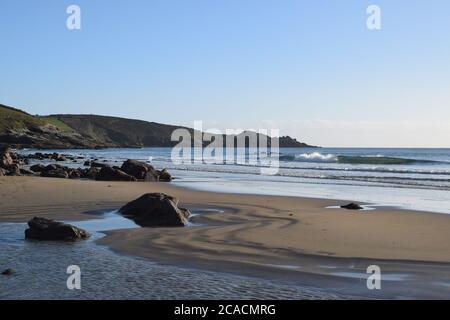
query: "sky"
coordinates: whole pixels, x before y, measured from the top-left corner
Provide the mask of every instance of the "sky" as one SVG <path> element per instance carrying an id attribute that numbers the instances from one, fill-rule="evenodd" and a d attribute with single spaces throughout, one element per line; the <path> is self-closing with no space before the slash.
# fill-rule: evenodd
<path id="1" fill-rule="evenodd" d="M 279 129 L 281 135 L 290 135 L 310 144 L 333 147 L 450 147 L 450 0 L 349 0 L 343 1 L 321 0 L 75 0 L 0 0 L 0 103 L 22 108 L 32 114 L 53 114 L 58 113 L 110 115 L 192 127 L 195 121 L 204 121 L 204 129 Z M 67 7 L 74 4 L 81 8 L 81 30 L 70 30 L 66 27 Z M 366 23 L 369 16 L 366 11 L 369 5 L 377 5 L 381 10 L 381 30 L 368 30 Z"/>

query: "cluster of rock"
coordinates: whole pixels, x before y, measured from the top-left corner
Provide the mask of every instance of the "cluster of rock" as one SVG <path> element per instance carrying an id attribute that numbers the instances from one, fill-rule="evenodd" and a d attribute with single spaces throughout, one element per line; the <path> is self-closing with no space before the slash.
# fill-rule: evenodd
<path id="1" fill-rule="evenodd" d="M 56 153 L 44 153 L 38 152 L 36 153 L 23 156 L 19 156 L 23 159 L 27 159 L 26 160 L 30 159 L 39 160 L 49 160 L 62 161 L 71 161 L 76 162 L 81 159 L 85 159 L 82 157 L 77 157 L 69 155 L 62 154 Z"/>
<path id="2" fill-rule="evenodd" d="M 46 166 L 42 164 L 36 164 L 27 169 L 19 167 L 22 165 L 28 165 L 30 159 L 40 160 L 71 161 L 76 162 L 83 157 L 76 157 L 54 153 L 37 153 L 24 156 L 18 155 L 12 152 L 10 148 L 2 148 L 0 151 L 0 176 L 5 175 L 39 175 L 43 177 L 74 179 L 91 179 L 101 181 L 155 181 L 169 182 L 173 179 L 166 169 L 161 170 L 157 170 L 152 166 L 146 163 L 134 160 L 128 160 L 123 163 L 121 167 L 115 166 L 111 166 L 105 163 L 100 163 L 95 160 L 88 160 L 83 165 L 90 168 L 72 168 L 58 164 L 50 164 Z"/>

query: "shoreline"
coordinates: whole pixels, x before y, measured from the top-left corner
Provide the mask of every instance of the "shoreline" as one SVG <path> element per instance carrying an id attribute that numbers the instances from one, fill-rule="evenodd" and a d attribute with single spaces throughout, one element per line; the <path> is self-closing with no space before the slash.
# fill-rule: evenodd
<path id="1" fill-rule="evenodd" d="M 437 279 L 449 279 L 450 251 L 450 215 L 385 208 L 368 211 L 355 211 L 325 208 L 348 203 L 342 200 L 313 199 L 293 197 L 233 194 L 191 190 L 166 183 L 124 182 L 107 182 L 29 177 L 0 177 L 0 192 L 3 200 L 0 204 L 0 222 L 25 222 L 37 215 L 57 220 L 76 221 L 99 218 L 87 213 L 107 209 L 116 209 L 147 192 L 162 192 L 179 198 L 181 205 L 191 209 L 220 209 L 224 212 L 208 212 L 193 217 L 194 226 L 181 228 L 145 228 L 107 231 L 105 236 L 95 242 L 121 254 L 137 257 L 147 258 L 158 263 L 196 269 L 237 274 L 322 287 L 345 287 L 365 283 L 361 281 L 369 264 L 379 264 L 392 280 L 388 291 L 384 290 L 382 296 L 371 292 L 370 297 L 383 297 L 388 293 L 400 297 L 402 292 L 421 291 L 418 295 L 433 296 L 439 294 L 439 288 L 448 291 L 448 287 L 415 288 L 421 281 Z M 397 276 L 411 278 L 411 282 L 398 282 Z M 359 294 L 367 294 L 365 286 Z"/>

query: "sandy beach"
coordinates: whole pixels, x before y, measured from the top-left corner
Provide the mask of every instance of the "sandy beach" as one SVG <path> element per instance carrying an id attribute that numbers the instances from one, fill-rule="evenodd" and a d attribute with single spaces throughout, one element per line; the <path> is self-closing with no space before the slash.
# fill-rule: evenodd
<path id="1" fill-rule="evenodd" d="M 388 209 L 357 212 L 340 209 L 327 209 L 328 206 L 344 204 L 349 201 L 341 201 L 272 196 L 228 194 L 196 191 L 185 189 L 162 183 L 137 183 L 81 181 L 32 177 L 0 177 L 1 192 L 0 219 L 4 221 L 25 221 L 37 215 L 56 219 L 73 220 L 90 218 L 84 213 L 101 209 L 118 208 L 145 193 L 152 192 L 162 192 L 180 198 L 180 204 L 189 208 L 218 208 L 225 212 L 206 214 L 198 219 L 206 227 L 184 228 L 149 228 L 113 233 L 103 241 L 113 246 L 120 239 L 119 249 L 146 255 L 146 251 L 182 256 L 187 253 L 192 257 L 237 261 L 244 259 L 254 262 L 281 259 L 287 263 L 294 253 L 312 254 L 325 256 L 407 260 L 435 262 L 450 262 L 450 215 Z"/>
<path id="2" fill-rule="evenodd" d="M 229 194 L 195 191 L 178 187 L 165 183 L 151 183 L 105 182 L 29 177 L 0 177 L 0 218 L 2 222 L 25 222 L 35 216 L 40 216 L 60 220 L 73 221 L 95 218 L 87 213 L 105 209 L 116 209 L 147 192 L 161 192 L 175 196 L 180 199 L 180 204 L 192 210 L 201 210 L 205 213 L 191 219 L 195 226 L 183 228 L 145 228 L 111 231 L 97 243 L 109 246 L 113 250 L 123 254 L 149 258 L 157 262 L 180 266 L 289 280 L 295 279 L 304 283 L 317 284 L 321 277 L 331 273 L 326 269 L 318 270 L 317 265 L 329 265 L 331 269 L 343 268 L 350 263 L 354 266 L 360 264 L 361 271 L 372 261 L 385 265 L 390 272 L 423 272 L 429 269 L 431 274 L 447 277 L 450 258 L 450 215 L 387 209 L 355 212 L 342 209 L 330 209 L 326 207 L 344 204 L 349 201 L 341 201 L 272 196 Z"/>

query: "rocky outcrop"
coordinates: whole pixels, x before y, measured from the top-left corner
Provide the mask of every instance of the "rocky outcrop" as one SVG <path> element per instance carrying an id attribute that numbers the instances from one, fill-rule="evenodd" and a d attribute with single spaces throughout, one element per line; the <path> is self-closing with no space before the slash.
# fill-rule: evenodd
<path id="1" fill-rule="evenodd" d="M 124 172 L 117 168 L 113 168 L 108 166 L 104 166 L 96 176 L 95 180 L 102 181 L 135 181 L 138 180 L 134 177 Z"/>
<path id="2" fill-rule="evenodd" d="M 135 160 L 129 159 L 123 163 L 121 167 L 122 171 L 134 177 L 139 180 L 152 181 L 158 181 L 159 177 L 156 170 L 151 165 Z"/>
<path id="3" fill-rule="evenodd" d="M 74 241 L 80 239 L 87 239 L 90 235 L 89 233 L 81 229 L 71 225 L 43 218 L 36 217 L 28 222 L 29 229 L 25 230 L 25 239 L 46 240 L 53 240 Z"/>
<path id="4" fill-rule="evenodd" d="M 145 227 L 177 227 L 186 226 L 188 223 L 188 219 L 190 212 L 186 209 L 178 207 L 178 199 L 162 193 L 150 193 L 144 195 L 137 199 L 127 204 L 119 210 L 122 215 L 134 221 L 139 225 Z"/>
<path id="5" fill-rule="evenodd" d="M 351 203 L 346 205 L 341 206 L 341 208 L 351 210 L 361 210 L 364 208 L 362 207 L 358 204 L 354 203 Z"/>
<path id="6" fill-rule="evenodd" d="M 0 167 L 5 169 L 10 166 L 14 164 L 11 154 L 12 152 L 10 148 L 8 147 L 0 147 Z"/>
<path id="7" fill-rule="evenodd" d="M 30 158 L 34 161 L 46 161 L 50 160 L 59 161 L 65 161 L 70 160 L 75 163 L 78 159 L 85 159 L 82 157 L 77 157 L 55 153 L 39 153 L 23 155 L 12 152 L 10 148 L 4 146 L 0 155 L 2 160 L 0 168 L 0 176 L 13 175 L 34 175 L 39 172 L 40 177 L 80 179 L 78 178 L 91 179 L 95 179 L 101 181 L 135 181 L 139 180 L 148 181 L 171 181 L 172 177 L 165 169 L 160 171 L 154 169 L 151 165 L 134 160 L 128 160 L 123 163 L 121 167 L 112 167 L 106 163 L 99 163 L 97 159 L 88 160 L 83 164 L 91 166 L 88 168 L 81 168 L 75 169 L 55 163 L 45 166 L 39 163 L 35 164 L 30 167 L 22 167 L 28 165 Z"/>
<path id="8" fill-rule="evenodd" d="M 166 169 L 160 170 L 162 171 L 157 170 L 149 164 L 135 160 L 129 159 L 123 163 L 121 167 L 122 171 L 134 177 L 138 180 L 151 181 L 161 181 L 168 182 L 172 180 L 171 176 Z"/>

